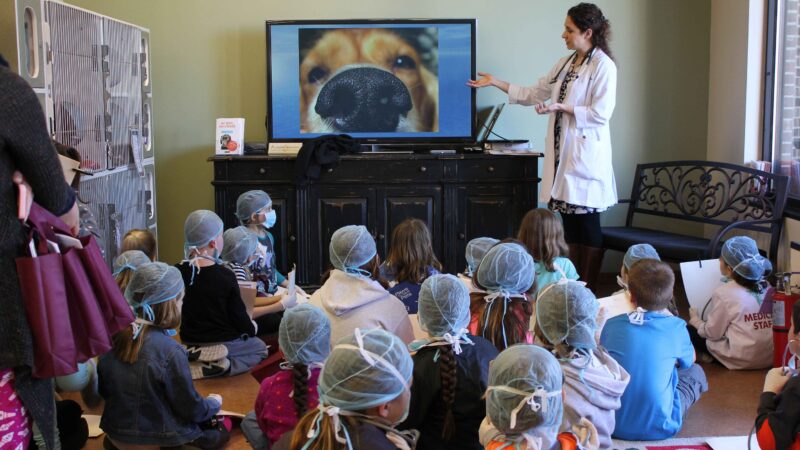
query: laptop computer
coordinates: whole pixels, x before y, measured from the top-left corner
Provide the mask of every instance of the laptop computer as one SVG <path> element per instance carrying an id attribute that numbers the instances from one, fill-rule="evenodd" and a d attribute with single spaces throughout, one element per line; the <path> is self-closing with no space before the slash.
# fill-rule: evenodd
<path id="1" fill-rule="evenodd" d="M 499 103 L 494 106 L 488 114 L 477 135 L 475 145 L 483 148 L 484 144 L 488 141 L 494 127 L 506 103 Z"/>

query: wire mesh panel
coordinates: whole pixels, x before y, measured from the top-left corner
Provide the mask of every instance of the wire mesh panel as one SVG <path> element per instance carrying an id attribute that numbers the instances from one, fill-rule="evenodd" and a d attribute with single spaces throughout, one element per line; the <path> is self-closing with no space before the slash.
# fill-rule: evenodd
<path id="1" fill-rule="evenodd" d="M 153 215 L 148 206 L 148 198 L 153 196 L 153 192 L 147 188 L 147 177 L 140 177 L 135 170 L 126 170 L 98 177 L 86 177 L 82 180 L 80 194 L 81 199 L 86 202 L 94 214 L 102 235 L 105 254 L 107 262 L 111 264 L 116 256 L 124 235 L 128 230 L 148 228 L 148 215 Z"/>
<path id="2" fill-rule="evenodd" d="M 108 168 L 105 137 L 103 131 L 105 119 L 103 80 L 101 63 L 102 19 L 97 15 L 55 2 L 46 2 L 46 8 L 50 24 L 50 47 L 52 51 L 52 85 L 55 140 L 76 148 L 82 156 L 82 168 L 91 172 L 98 172 Z"/>
<path id="3" fill-rule="evenodd" d="M 109 168 L 131 164 L 131 130 L 135 131 L 138 137 L 141 133 L 142 89 L 140 75 L 139 53 L 141 36 L 140 30 L 129 25 L 108 19 L 104 19 L 103 28 L 104 46 L 107 50 L 107 68 L 105 86 L 108 96 L 106 104 L 106 113 L 109 120 L 106 127 L 109 149 Z"/>

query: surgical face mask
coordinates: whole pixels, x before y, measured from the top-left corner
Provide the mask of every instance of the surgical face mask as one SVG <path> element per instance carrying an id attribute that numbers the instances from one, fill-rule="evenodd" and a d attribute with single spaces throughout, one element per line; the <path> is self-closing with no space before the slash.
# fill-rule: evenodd
<path id="1" fill-rule="evenodd" d="M 782 360 L 783 362 L 782 366 L 785 374 L 792 376 L 796 376 L 800 373 L 800 369 L 797 365 L 797 356 L 792 353 L 790 349 L 792 342 L 797 342 L 797 339 L 792 339 L 787 343 Z"/>
<path id="2" fill-rule="evenodd" d="M 177 335 L 177 331 L 174 329 L 164 329 L 165 334 L 168 336 L 172 337 Z"/>
<path id="3" fill-rule="evenodd" d="M 272 228 L 275 224 L 277 220 L 277 215 L 275 210 L 271 210 L 266 216 L 266 220 L 264 224 L 265 228 Z"/>

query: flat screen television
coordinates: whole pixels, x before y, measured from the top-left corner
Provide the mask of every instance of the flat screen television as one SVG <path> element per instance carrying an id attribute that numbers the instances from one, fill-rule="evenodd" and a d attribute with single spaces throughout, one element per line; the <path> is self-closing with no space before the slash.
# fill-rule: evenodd
<path id="1" fill-rule="evenodd" d="M 366 143 L 414 143 L 473 142 L 476 134 L 475 91 L 464 84 L 475 77 L 475 53 L 476 19 L 444 19 L 404 20 L 337 20 L 267 21 L 267 125 L 269 142 L 301 142 L 321 135 L 345 133 Z"/>

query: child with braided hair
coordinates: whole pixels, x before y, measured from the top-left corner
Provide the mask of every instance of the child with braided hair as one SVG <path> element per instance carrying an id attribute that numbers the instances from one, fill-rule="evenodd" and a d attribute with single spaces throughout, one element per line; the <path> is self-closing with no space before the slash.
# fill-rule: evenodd
<path id="1" fill-rule="evenodd" d="M 300 417 L 318 406 L 319 400 L 317 389 L 320 370 L 330 351 L 331 345 L 330 340 L 331 328 L 329 319 L 323 311 L 309 304 L 302 304 L 286 311 L 279 327 L 279 344 L 287 362 L 281 364 L 281 371 L 263 380 L 255 404 L 255 410 L 247 414 L 241 426 L 242 432 L 255 450 L 269 449 L 283 434 L 294 429 Z"/>
<path id="2" fill-rule="evenodd" d="M 420 290 L 418 316 L 422 330 L 432 337 L 413 342 L 409 348 L 417 353 L 413 356 L 414 369 L 409 416 L 399 428 L 406 429 L 418 429 L 421 433 L 416 449 L 482 449 L 478 436 L 478 428 L 485 414 L 485 402 L 482 395 L 487 386 L 489 362 L 499 353 L 492 343 L 483 338 L 470 335 L 466 329 L 470 319 L 470 302 L 468 288 L 454 275 L 433 275 L 424 281 Z"/>

